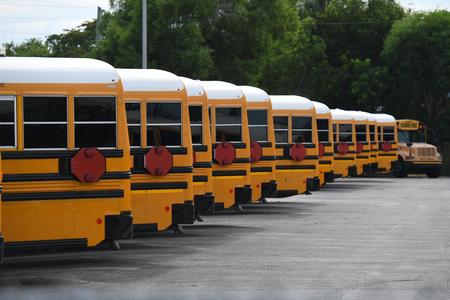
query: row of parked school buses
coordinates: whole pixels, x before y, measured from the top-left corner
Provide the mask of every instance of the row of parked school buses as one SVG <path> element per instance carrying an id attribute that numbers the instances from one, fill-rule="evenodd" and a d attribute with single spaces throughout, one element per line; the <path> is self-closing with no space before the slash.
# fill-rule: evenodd
<path id="1" fill-rule="evenodd" d="M 201 215 L 220 209 L 242 210 L 241 204 L 264 202 L 266 198 L 293 195 L 318 190 L 321 186 L 337 177 L 356 176 L 366 173 L 389 172 L 397 159 L 397 124 L 392 116 L 334 109 L 299 96 L 270 96 L 259 88 L 216 81 L 199 81 L 181 77 L 162 70 L 117 69 L 101 61 L 89 59 L 37 58 L 3 58 L 0 62 L 0 141 L 2 169 L 1 234 L 0 245 L 2 252 L 41 247 L 93 247 L 103 243 L 117 248 L 117 240 L 131 238 L 136 233 L 167 230 L 183 231 L 181 225 L 202 221 Z"/>

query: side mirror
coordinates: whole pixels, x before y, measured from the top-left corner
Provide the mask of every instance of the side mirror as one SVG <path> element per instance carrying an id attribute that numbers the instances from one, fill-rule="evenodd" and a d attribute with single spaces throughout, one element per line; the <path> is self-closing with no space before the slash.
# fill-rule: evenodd
<path id="1" fill-rule="evenodd" d="M 407 145 L 409 147 L 410 147 L 414 144 L 412 142 L 408 142 Z"/>

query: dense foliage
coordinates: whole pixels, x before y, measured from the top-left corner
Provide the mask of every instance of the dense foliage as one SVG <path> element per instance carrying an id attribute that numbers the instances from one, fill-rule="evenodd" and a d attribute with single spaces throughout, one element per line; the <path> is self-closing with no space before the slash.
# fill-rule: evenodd
<path id="1" fill-rule="evenodd" d="M 298 94 L 338 107 L 393 113 L 397 117 L 419 118 L 434 128 L 434 142 L 443 143 L 450 140 L 450 13 L 446 11 L 415 13 L 405 10 L 393 0 L 148 0 L 148 58 L 150 67 L 165 69 L 180 75 L 201 79 L 216 79 L 259 86 L 271 93 Z M 111 8 L 103 17 L 99 28 L 102 38 L 96 41 L 96 21 L 89 21 L 62 34 L 49 36 L 45 42 L 33 38 L 20 45 L 7 44 L 8 55 L 35 56 L 95 57 L 109 62 L 117 67 L 140 68 L 141 54 L 141 0 L 111 0 Z"/>

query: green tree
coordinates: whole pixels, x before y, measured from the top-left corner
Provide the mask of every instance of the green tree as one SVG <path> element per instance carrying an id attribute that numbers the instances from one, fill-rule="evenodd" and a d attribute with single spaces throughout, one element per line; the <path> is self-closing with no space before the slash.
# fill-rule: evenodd
<path id="1" fill-rule="evenodd" d="M 160 0 L 148 2 L 148 51 L 150 67 L 168 70 L 177 74 L 197 78 L 206 78 L 210 73 L 213 67 L 213 63 L 210 54 L 211 50 L 206 47 L 206 43 L 198 19 L 205 15 L 205 7 L 203 3 L 208 1 L 195 1 Z M 111 63 L 116 67 L 135 68 L 141 67 L 141 1 L 135 0 L 111 0 L 112 13 L 105 15 L 102 30 L 103 39 L 96 50 L 96 56 Z"/>
<path id="2" fill-rule="evenodd" d="M 387 100 L 391 105 L 394 112 L 400 117 L 409 117 L 414 116 L 426 122 L 435 129 L 442 139 L 449 139 L 450 133 L 444 129 L 445 121 L 449 119 L 450 103 L 448 95 L 450 91 L 450 11 L 435 11 L 428 13 L 418 13 L 412 14 L 395 24 L 386 39 L 383 55 L 392 77 L 395 81 L 391 84 Z"/>
<path id="3" fill-rule="evenodd" d="M 64 33 L 50 35 L 47 39 L 45 43 L 50 50 L 52 56 L 61 57 L 93 57 L 93 50 L 95 46 L 95 33 L 96 21 L 87 21 L 76 27 L 76 28 L 68 30 L 64 30 Z"/>
<path id="4" fill-rule="evenodd" d="M 43 57 L 51 55 L 48 48 L 40 39 L 35 38 L 31 38 L 17 45 L 12 42 L 6 44 L 6 55 L 9 56 L 35 57 Z"/>
<path id="5" fill-rule="evenodd" d="M 305 82 L 302 90 L 324 102 L 334 107 L 373 110 L 380 99 L 384 97 L 387 87 L 385 81 L 387 77 L 386 71 L 382 64 L 380 57 L 383 47 L 385 37 L 394 22 L 402 18 L 404 14 L 403 8 L 393 0 L 333 0 L 329 1 L 318 1 L 318 7 L 310 13 L 315 21 L 310 23 L 313 27 L 312 33 L 317 45 L 324 44 L 325 59 L 316 59 L 311 61 L 309 77 Z M 299 15 L 303 15 L 309 11 L 299 6 Z M 308 3 L 309 1 L 299 1 Z"/>

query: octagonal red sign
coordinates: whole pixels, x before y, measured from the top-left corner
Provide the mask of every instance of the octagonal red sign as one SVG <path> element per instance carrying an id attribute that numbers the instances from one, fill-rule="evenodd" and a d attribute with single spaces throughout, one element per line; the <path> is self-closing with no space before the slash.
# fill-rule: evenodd
<path id="1" fill-rule="evenodd" d="M 388 152 L 392 150 L 392 146 L 390 142 L 386 141 L 382 144 L 382 150 L 386 152 Z"/>
<path id="2" fill-rule="evenodd" d="M 236 157 L 236 150 L 234 146 L 231 143 L 227 142 L 223 142 L 219 144 L 218 144 L 214 150 L 214 157 L 218 164 L 223 166 L 227 165 L 231 165 L 234 161 Z"/>
<path id="3" fill-rule="evenodd" d="M 294 144 L 290 147 L 289 152 L 289 154 L 292 160 L 297 161 L 301 161 L 305 159 L 306 155 L 306 147 L 302 144 Z"/>
<path id="4" fill-rule="evenodd" d="M 347 154 L 348 152 L 348 144 L 346 143 L 340 143 L 337 148 L 337 149 L 340 155 L 341 154 Z"/>
<path id="5" fill-rule="evenodd" d="M 85 183 L 93 183 L 98 181 L 103 176 L 106 171 L 106 160 L 104 156 L 98 149 L 94 148 L 80 148 L 76 154 L 71 158 L 71 172 L 80 182 Z"/>
<path id="6" fill-rule="evenodd" d="M 258 162 L 261 159 L 262 155 L 262 149 L 261 145 L 257 142 L 253 141 L 252 143 L 251 141 L 251 149 L 250 147 L 251 155 L 251 162 L 254 163 Z"/>
<path id="7" fill-rule="evenodd" d="M 173 166 L 173 157 L 171 152 L 164 146 L 154 146 L 146 153 L 145 158 L 145 164 L 146 168 L 151 175 L 156 176 L 164 176 L 168 174 Z"/>
<path id="8" fill-rule="evenodd" d="M 319 157 L 323 157 L 325 153 L 325 146 L 321 143 L 319 143 L 319 150 L 318 148 L 319 152 L 318 150 L 319 154 Z"/>
<path id="9" fill-rule="evenodd" d="M 363 152 L 363 144 L 359 143 L 357 143 L 356 146 L 356 153 L 358 153 L 358 154 Z"/>

